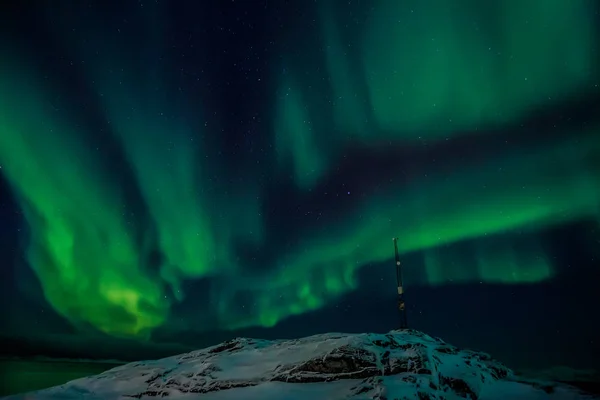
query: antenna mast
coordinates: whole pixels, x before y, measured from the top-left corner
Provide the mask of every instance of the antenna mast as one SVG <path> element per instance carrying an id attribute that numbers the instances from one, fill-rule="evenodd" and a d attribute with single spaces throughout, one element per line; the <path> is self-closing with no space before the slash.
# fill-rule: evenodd
<path id="1" fill-rule="evenodd" d="M 393 238 L 395 255 L 396 274 L 397 280 L 398 305 L 399 315 L 399 329 L 406 329 L 408 328 L 406 311 L 404 299 L 404 293 L 402 276 L 401 265 L 399 255 L 397 242 L 397 238 Z"/>

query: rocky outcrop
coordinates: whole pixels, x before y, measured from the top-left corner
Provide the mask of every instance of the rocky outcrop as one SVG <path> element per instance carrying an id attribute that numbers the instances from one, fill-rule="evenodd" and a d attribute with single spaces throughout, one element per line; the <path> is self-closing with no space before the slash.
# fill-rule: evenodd
<path id="1" fill-rule="evenodd" d="M 166 398 L 197 394 L 199 399 L 328 399 L 377 399 L 381 400 L 404 399 L 500 399 L 503 392 L 539 398 L 591 398 L 566 385 L 558 385 L 517 379 L 509 368 L 484 353 L 456 348 L 439 339 L 414 330 L 403 330 L 382 334 L 324 334 L 295 340 L 271 341 L 240 338 L 201 350 L 160 360 L 139 362 L 118 367 L 99 375 L 74 381 L 62 386 L 30 394 L 31 399 L 51 397 L 69 398 L 75 392 L 79 398 Z"/>

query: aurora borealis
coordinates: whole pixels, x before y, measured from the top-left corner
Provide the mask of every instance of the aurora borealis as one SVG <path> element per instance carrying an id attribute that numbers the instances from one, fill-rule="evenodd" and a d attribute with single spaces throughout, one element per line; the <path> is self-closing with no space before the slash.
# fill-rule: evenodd
<path id="1" fill-rule="evenodd" d="M 532 285 L 554 280 L 560 269 L 546 232 L 579 223 L 591 228 L 580 233 L 594 254 L 600 221 L 599 6 L 592 0 L 459 0 L 382 0 L 370 2 L 292 2 L 286 5 L 223 5 L 210 1 L 197 5 L 159 1 L 126 1 L 119 5 L 88 1 L 75 6 L 67 2 L 40 2 L 36 9 L 13 8 L 5 13 L 11 20 L 0 29 L 0 171 L 18 216 L 18 247 L 2 268 L 33 271 L 28 282 L 17 283 L 14 295 L 48 306 L 77 333 L 157 342 L 161 334 L 200 333 L 274 327 L 287 319 L 322 310 L 350 294 L 366 293 L 360 275 L 390 276 L 391 238 L 397 235 L 403 257 L 416 261 L 406 268 L 407 282 L 414 287 L 450 287 L 463 284 Z M 19 325 L 13 309 L 6 330 Z"/>

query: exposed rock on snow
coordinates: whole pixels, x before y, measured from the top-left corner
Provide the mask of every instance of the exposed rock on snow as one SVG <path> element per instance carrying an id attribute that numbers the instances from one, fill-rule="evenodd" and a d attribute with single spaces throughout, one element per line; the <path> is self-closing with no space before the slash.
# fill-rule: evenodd
<path id="1" fill-rule="evenodd" d="M 123 365 L 98 375 L 76 380 L 61 386 L 13 398 L 41 399 L 56 398 L 64 399 L 171 398 L 233 400 L 311 399 L 384 400 L 407 399 L 592 399 L 570 386 L 538 381 L 526 381 L 516 377 L 511 370 L 485 353 L 459 349 L 440 340 L 414 330 L 403 330 L 382 334 L 323 334 L 295 340 L 268 341 L 240 338 L 198 351 L 154 361 L 146 361 Z"/>

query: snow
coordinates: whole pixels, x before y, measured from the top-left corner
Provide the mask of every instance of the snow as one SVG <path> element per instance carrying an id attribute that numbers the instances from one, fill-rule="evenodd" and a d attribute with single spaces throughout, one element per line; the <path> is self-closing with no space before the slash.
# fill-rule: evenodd
<path id="1" fill-rule="evenodd" d="M 98 375 L 75 380 L 57 387 L 6 398 L 11 400 L 80 399 L 97 400 L 137 398 L 146 399 L 265 400 L 284 399 L 288 400 L 311 399 L 379 400 L 406 399 L 479 399 L 486 400 L 517 399 L 592 399 L 571 386 L 543 381 L 527 381 L 517 376 L 508 368 L 485 353 L 459 349 L 439 339 L 414 330 L 401 330 L 383 334 L 352 334 L 332 333 L 291 340 L 271 341 L 241 338 L 189 353 L 152 361 L 135 362 L 117 367 Z"/>

